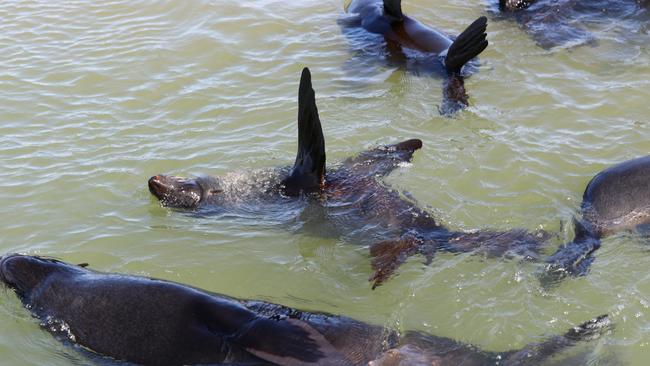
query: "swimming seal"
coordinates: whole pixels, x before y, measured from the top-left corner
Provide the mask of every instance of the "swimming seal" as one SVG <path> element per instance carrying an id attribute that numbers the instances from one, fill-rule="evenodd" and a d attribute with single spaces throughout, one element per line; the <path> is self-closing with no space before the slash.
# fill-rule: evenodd
<path id="1" fill-rule="evenodd" d="M 401 165 L 410 162 L 415 151 L 421 148 L 422 141 L 415 139 L 371 149 L 343 161 L 340 166 L 325 170 L 325 144 L 309 70 L 305 68 L 302 74 L 299 91 L 298 124 L 298 152 L 293 167 L 230 174 L 222 177 L 201 177 L 190 179 L 158 174 L 148 180 L 149 191 L 166 207 L 181 208 L 208 213 L 217 209 L 240 212 L 254 204 L 258 212 L 286 210 L 290 203 L 305 202 L 307 211 L 319 213 L 302 219 L 318 221 L 318 226 L 330 226 L 331 231 L 361 244 L 369 245 L 374 273 L 370 279 L 375 287 L 383 282 L 410 256 L 422 253 L 430 263 L 436 251 L 463 252 L 477 252 L 492 257 L 515 255 L 527 258 L 536 258 L 540 246 L 549 237 L 545 232 L 529 233 L 523 230 L 498 231 L 453 232 L 438 224 L 431 215 L 402 194 L 388 187 L 380 179 Z"/>
<path id="2" fill-rule="evenodd" d="M 360 27 L 371 33 L 382 35 L 388 52 L 392 60 L 407 59 L 403 49 L 415 50 L 426 55 L 428 63 L 441 63 L 448 78 L 444 90 L 445 101 L 440 109 L 442 114 L 450 114 L 468 105 L 468 98 L 464 86 L 464 82 L 461 70 L 466 63 L 480 54 L 488 45 L 486 38 L 487 17 L 481 17 L 476 20 L 454 40 L 448 36 L 421 23 L 413 18 L 403 14 L 401 7 L 401 0 L 353 0 L 347 8 L 347 12 L 356 16 L 346 18 L 342 23 L 346 28 Z"/>
<path id="3" fill-rule="evenodd" d="M 646 0 L 591 0 L 587 1 L 567 0 L 499 0 L 499 11 L 503 14 L 513 16 L 532 37 L 539 46 L 546 49 L 570 44 L 575 45 L 595 42 L 595 37 L 587 30 L 581 26 L 590 22 L 602 22 L 604 18 L 621 20 L 627 18 L 643 17 L 647 19 L 646 9 L 650 1 Z"/>
<path id="4" fill-rule="evenodd" d="M 606 169 L 597 174 L 588 184 L 584 192 L 581 207 L 581 219 L 574 219 L 575 231 L 575 237 L 573 241 L 559 248 L 557 252 L 548 258 L 544 279 L 552 283 L 569 275 L 577 276 L 586 274 L 594 259 L 594 253 L 601 245 L 600 240 L 604 237 L 625 230 L 634 230 L 650 224 L 650 155 L 624 162 Z"/>
<path id="5" fill-rule="evenodd" d="M 411 365 L 442 365 L 481 365 L 498 363 L 504 365 L 532 365 L 580 341 L 594 339 L 612 327 L 607 316 L 601 316 L 571 329 L 563 335 L 551 337 L 540 343 L 529 345 L 518 351 L 490 352 L 450 339 L 409 331 L 402 337 L 393 331 L 342 316 L 302 311 L 275 304 L 252 300 L 240 300 L 169 281 L 119 274 L 103 273 L 51 259 L 21 255 L 8 255 L 0 258 L 0 281 L 13 290 L 34 316 L 50 324 L 55 323 L 62 327 L 46 327 L 56 336 L 78 344 L 100 355 L 142 365 L 233 364 L 241 365 L 336 366 L 395 365 L 396 360 L 426 361 L 401 363 Z"/>

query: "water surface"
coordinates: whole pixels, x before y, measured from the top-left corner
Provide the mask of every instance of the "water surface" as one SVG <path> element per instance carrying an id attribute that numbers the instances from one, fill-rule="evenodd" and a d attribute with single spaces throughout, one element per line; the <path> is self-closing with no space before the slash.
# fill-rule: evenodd
<path id="1" fill-rule="evenodd" d="M 453 230 L 541 228 L 557 234 L 546 252 L 573 236 L 569 222 L 578 209 L 584 187 L 594 174 L 611 164 L 650 153 L 648 27 L 636 20 L 588 25 L 600 42 L 591 46 L 542 50 L 512 21 L 491 21 L 488 28 L 490 47 L 482 54 L 480 70 L 465 82 L 473 105 L 453 118 L 439 116 L 442 80 L 404 71 L 369 58 L 336 25 L 344 5 L 341 1 L 64 1 L 7 0 L 0 3 L 0 151 L 1 251 L 55 256 L 70 262 L 89 262 L 94 269 L 166 278 L 234 296 L 263 299 L 301 308 L 332 312 L 399 329 L 416 329 L 473 343 L 492 351 L 518 348 L 605 312 L 611 314 L 616 327 L 613 334 L 567 354 L 582 353 L 593 364 L 645 365 L 650 345 L 650 241 L 627 233 L 606 239 L 589 276 L 568 281 L 548 292 L 536 281 L 537 264 L 440 253 L 429 267 L 415 256 L 385 285 L 372 292 L 367 279 L 371 272 L 366 248 L 340 238 L 305 232 L 286 212 L 252 213 L 249 217 L 198 218 L 161 208 L 146 189 L 147 177 L 159 173 L 220 175 L 233 170 L 292 164 L 295 154 L 298 79 L 303 66 L 311 67 L 330 163 L 364 149 L 409 138 L 420 138 L 425 142 L 410 166 L 398 169 L 386 181 L 411 194 Z M 0 295 L 0 358 L 7 365 L 72 365 L 92 362 L 44 333 L 9 291 Z M 404 3 L 404 12 L 455 35 L 491 7 L 484 0 L 411 0 Z"/>

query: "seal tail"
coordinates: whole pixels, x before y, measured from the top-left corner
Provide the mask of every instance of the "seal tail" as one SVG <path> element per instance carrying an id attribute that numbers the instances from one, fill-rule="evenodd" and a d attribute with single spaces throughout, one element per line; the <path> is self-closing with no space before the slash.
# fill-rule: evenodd
<path id="1" fill-rule="evenodd" d="M 284 191 L 287 196 L 296 196 L 302 191 L 315 191 L 319 189 L 324 182 L 326 153 L 325 152 L 325 143 L 322 130 L 315 99 L 315 93 L 312 87 L 310 70 L 305 67 L 302 72 L 299 89 L 298 126 L 298 150 L 295 162 L 289 176 L 283 181 Z"/>
<path id="2" fill-rule="evenodd" d="M 558 284 L 561 280 L 568 276 L 583 276 L 588 273 L 590 265 L 595 259 L 593 255 L 596 250 L 600 248 L 600 238 L 591 227 L 591 225 L 583 220 L 574 219 L 575 237 L 573 241 L 560 247 L 557 251 L 546 259 L 546 265 L 544 271 L 540 277 L 541 284 L 545 287 L 551 287 Z"/>
<path id="3" fill-rule="evenodd" d="M 481 53 L 488 45 L 486 30 L 487 26 L 487 17 L 481 16 L 462 32 L 452 44 L 449 48 L 444 62 L 447 70 L 453 74 L 459 74 L 462 68 L 467 62 Z"/>
<path id="4" fill-rule="evenodd" d="M 539 363 L 556 353 L 566 348 L 573 346 L 579 342 L 594 340 L 614 328 L 607 314 L 597 317 L 581 324 L 568 330 L 564 335 L 552 337 L 540 343 L 536 343 L 530 344 L 518 351 L 511 351 L 510 355 L 506 357 L 504 365 L 534 365 Z"/>

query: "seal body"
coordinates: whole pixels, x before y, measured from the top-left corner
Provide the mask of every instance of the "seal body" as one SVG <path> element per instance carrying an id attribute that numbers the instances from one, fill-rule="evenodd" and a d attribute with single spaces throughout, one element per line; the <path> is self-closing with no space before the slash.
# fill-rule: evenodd
<path id="1" fill-rule="evenodd" d="M 587 1 L 581 0 L 499 0 L 498 11 L 507 16 L 512 15 L 532 37 L 539 46 L 546 49 L 562 46 L 568 46 L 595 43 L 596 39 L 593 34 L 584 28 L 584 24 L 604 22 L 614 19 L 618 21 L 630 20 L 642 23 L 647 21 L 647 7 L 650 2 L 646 0 L 591 0 Z M 631 26 L 632 30 L 639 26 Z"/>
<path id="2" fill-rule="evenodd" d="M 374 272 L 370 277 L 374 288 L 391 276 L 408 257 L 419 254 L 425 256 L 429 263 L 437 251 L 464 252 L 477 252 L 493 257 L 509 255 L 535 259 L 540 246 L 549 236 L 545 233 L 529 233 L 523 230 L 462 232 L 453 232 L 438 224 L 432 216 L 403 194 L 387 186 L 381 179 L 397 168 L 411 161 L 414 153 L 422 147 L 422 141 L 413 139 L 364 151 L 332 168 L 325 168 L 325 144 L 309 70 L 304 69 L 299 87 L 298 120 L 298 150 L 293 167 L 233 173 L 220 177 L 203 177 L 188 179 L 158 174 L 148 180 L 149 190 L 164 206 L 187 209 L 196 214 L 207 215 L 217 212 L 229 211 L 237 214 L 248 211 L 263 212 L 287 211 L 293 208 L 306 227 L 327 227 L 328 236 L 334 233 L 370 247 Z"/>
<path id="3" fill-rule="evenodd" d="M 403 364 L 416 365 L 432 364 L 414 362 L 434 360 L 436 365 L 483 365 L 501 360 L 501 364 L 523 364 L 516 362 L 520 357 L 533 363 L 577 342 L 598 336 L 609 327 L 609 320 L 602 316 L 572 329 L 564 335 L 552 337 L 542 343 L 528 346 L 521 350 L 499 353 L 487 352 L 451 339 L 415 332 L 407 332 L 403 338 L 393 331 L 345 317 L 322 313 L 302 311 L 267 302 L 236 299 L 172 282 L 142 277 L 98 272 L 52 259 L 20 255 L 8 255 L 0 258 L 0 282 L 12 289 L 37 318 L 60 324 L 66 338 L 103 356 L 144 365 L 231 364 L 243 365 L 334 366 L 388 365 L 396 359 L 414 361 Z"/>
<path id="4" fill-rule="evenodd" d="M 421 69 L 441 70 L 445 80 L 443 105 L 439 108 L 442 114 L 451 114 L 468 105 L 468 97 L 465 91 L 463 78 L 461 74 L 463 66 L 480 54 L 489 45 L 486 36 L 487 18 L 481 17 L 476 20 L 454 40 L 446 34 L 425 25 L 414 18 L 403 13 L 401 7 L 401 0 L 354 0 L 348 5 L 346 17 L 339 22 L 344 26 L 344 32 L 349 34 L 351 30 L 360 28 L 372 34 L 380 35 L 384 43 L 388 59 L 395 63 L 407 65 L 407 58 L 418 58 L 424 65 Z M 415 51 L 417 55 L 413 57 L 408 56 L 407 50 Z M 367 42 L 374 42 L 373 38 L 369 37 Z"/>
<path id="5" fill-rule="evenodd" d="M 382 34 L 389 41 L 396 42 L 401 46 L 428 53 L 432 53 L 435 56 L 444 56 L 443 52 L 447 51 L 453 42 L 449 36 L 423 24 L 415 19 L 406 15 L 401 12 L 401 6 L 399 10 L 391 11 L 386 11 L 384 1 L 378 0 L 353 0 L 347 10 L 350 13 L 354 13 L 359 15 L 361 19 L 361 27 L 372 33 Z"/>
<path id="6" fill-rule="evenodd" d="M 624 162 L 608 168 L 595 175 L 588 184 L 584 192 L 581 207 L 582 219 L 575 219 L 575 237 L 573 241 L 559 248 L 547 261 L 548 265 L 543 277 L 548 277 L 554 282 L 568 275 L 585 275 L 594 259 L 594 252 L 601 246 L 601 238 L 621 231 L 641 229 L 650 224 L 650 155 Z"/>
<path id="7" fill-rule="evenodd" d="M 650 156 L 645 156 L 613 166 L 599 173 L 590 181 L 585 190 L 581 209 L 583 217 L 589 224 L 595 235 L 600 237 L 624 230 L 634 229 L 641 225 L 650 224 Z"/>

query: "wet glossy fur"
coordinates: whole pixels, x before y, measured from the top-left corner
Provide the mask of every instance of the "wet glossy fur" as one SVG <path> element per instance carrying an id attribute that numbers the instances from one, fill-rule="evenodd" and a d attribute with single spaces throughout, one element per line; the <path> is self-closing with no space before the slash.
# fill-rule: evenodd
<path id="1" fill-rule="evenodd" d="M 531 344 L 521 350 L 490 352 L 450 339 L 417 332 L 406 332 L 402 338 L 393 331 L 336 315 L 302 311 L 267 302 L 236 299 L 168 281 L 118 274 L 102 273 L 55 260 L 21 255 L 8 255 L 0 259 L 0 281 L 13 290 L 37 318 L 64 325 L 68 331 L 60 335 L 101 355 L 144 365 L 227 364 L 247 365 L 330 366 L 393 365 L 398 361 L 405 365 L 452 365 L 482 365 L 498 363 L 505 365 L 534 365 L 553 354 L 580 341 L 596 338 L 611 326 L 606 315 L 596 318 L 570 330 L 562 336 L 551 337 L 541 343 Z"/>

